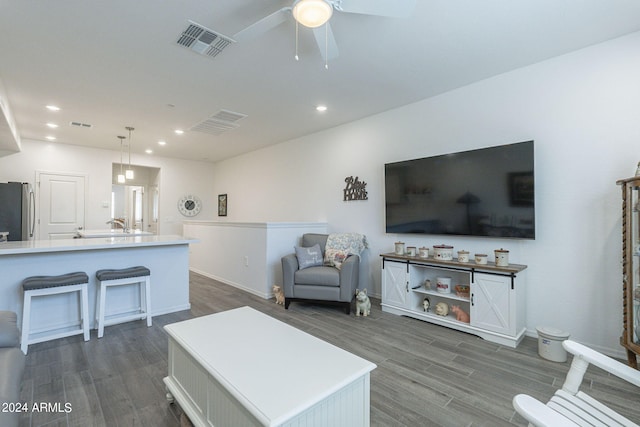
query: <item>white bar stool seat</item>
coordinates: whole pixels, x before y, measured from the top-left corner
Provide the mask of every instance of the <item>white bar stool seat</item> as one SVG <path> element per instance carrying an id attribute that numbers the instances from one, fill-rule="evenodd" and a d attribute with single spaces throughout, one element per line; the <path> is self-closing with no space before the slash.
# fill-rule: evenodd
<path id="1" fill-rule="evenodd" d="M 29 277 L 23 280 L 22 285 L 24 296 L 21 337 L 21 350 L 26 356 L 28 349 L 28 345 L 79 334 L 84 334 L 84 341 L 90 340 L 89 327 L 88 292 L 87 288 L 88 282 L 88 275 L 83 272 L 75 272 L 62 275 L 54 276 L 35 276 Z M 58 328 L 45 331 L 39 331 L 31 337 L 30 325 L 31 319 L 31 306 L 32 298 L 37 297 L 41 297 L 72 292 L 79 292 L 80 318 L 80 324 L 78 329 Z"/>
<path id="2" fill-rule="evenodd" d="M 104 269 L 96 271 L 96 277 L 98 280 L 98 291 L 96 315 L 96 320 L 98 332 L 98 338 L 104 337 L 104 326 L 127 322 L 134 320 L 146 319 L 148 327 L 152 326 L 150 286 L 150 270 L 143 266 L 137 266 L 121 269 Z M 137 312 L 132 314 L 114 315 L 107 318 L 105 313 L 107 290 L 110 286 L 122 286 L 124 285 L 138 285 L 140 294 L 140 306 Z"/>

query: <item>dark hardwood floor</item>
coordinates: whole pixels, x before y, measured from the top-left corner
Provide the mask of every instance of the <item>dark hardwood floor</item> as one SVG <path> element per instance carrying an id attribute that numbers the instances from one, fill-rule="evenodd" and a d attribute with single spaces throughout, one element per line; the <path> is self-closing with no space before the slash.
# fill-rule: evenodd
<path id="1" fill-rule="evenodd" d="M 487 342 L 477 337 L 419 321 L 381 312 L 378 301 L 374 300 L 370 318 L 348 316 L 338 307 L 293 303 L 287 311 L 281 306 L 205 277 L 191 273 L 191 310 L 154 317 L 152 327 L 147 328 L 144 320 L 106 327 L 104 338 L 98 339 L 94 330 L 88 343 L 77 336 L 30 346 L 21 399 L 31 409 L 34 404 L 49 404 L 43 411 L 24 414 L 20 426 L 179 426 L 180 407 L 166 403 L 163 379 L 167 372 L 167 338 L 162 327 L 166 324 L 247 305 L 378 364 L 371 377 L 371 425 L 379 426 L 506 426 L 527 424 L 513 410 L 510 399 L 519 392 L 526 392 L 544 401 L 563 383 L 569 364 L 546 361 L 537 356 L 537 340 L 528 338 L 515 350 Z M 637 389 L 591 366 L 583 385 L 594 396 L 633 420 L 640 422 L 640 394 Z M 286 360 L 279 366 L 268 366 L 264 369 L 286 370 Z M 260 361 L 260 349 L 256 349 L 256 362 Z"/>

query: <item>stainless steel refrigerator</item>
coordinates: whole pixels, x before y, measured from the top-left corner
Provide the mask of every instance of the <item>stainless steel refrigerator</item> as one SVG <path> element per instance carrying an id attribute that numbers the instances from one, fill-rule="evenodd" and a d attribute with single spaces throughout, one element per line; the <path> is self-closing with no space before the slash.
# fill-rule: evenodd
<path id="1" fill-rule="evenodd" d="M 14 241 L 29 240 L 33 238 L 35 226 L 35 199 L 33 191 L 29 183 L 10 182 L 8 183 L 0 183 L 0 232 L 8 232 L 7 241 Z"/>

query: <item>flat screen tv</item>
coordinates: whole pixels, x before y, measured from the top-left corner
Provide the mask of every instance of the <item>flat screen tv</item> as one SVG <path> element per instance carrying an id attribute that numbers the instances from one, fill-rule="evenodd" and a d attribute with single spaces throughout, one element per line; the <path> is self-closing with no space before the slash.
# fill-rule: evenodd
<path id="1" fill-rule="evenodd" d="M 412 233 L 442 235 L 456 235 L 527 239 L 535 239 L 534 141 L 528 141 L 512 144 L 385 164 L 385 189 L 386 233 Z"/>

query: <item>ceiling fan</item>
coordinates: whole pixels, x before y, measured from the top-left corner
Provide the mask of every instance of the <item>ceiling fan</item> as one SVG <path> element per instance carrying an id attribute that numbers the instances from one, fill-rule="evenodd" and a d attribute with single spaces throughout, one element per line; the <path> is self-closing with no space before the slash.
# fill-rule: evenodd
<path id="1" fill-rule="evenodd" d="M 273 13 L 261 19 L 234 35 L 233 39 L 239 42 L 255 38 L 287 21 L 292 17 L 299 24 L 312 29 L 320 51 L 325 62 L 338 56 L 338 48 L 329 21 L 334 11 L 345 13 L 351 13 L 389 17 L 408 17 L 412 13 L 417 0 L 295 0 L 291 7 L 284 7 Z"/>

